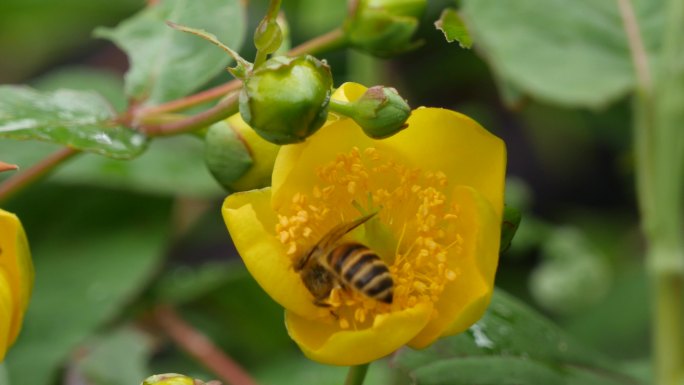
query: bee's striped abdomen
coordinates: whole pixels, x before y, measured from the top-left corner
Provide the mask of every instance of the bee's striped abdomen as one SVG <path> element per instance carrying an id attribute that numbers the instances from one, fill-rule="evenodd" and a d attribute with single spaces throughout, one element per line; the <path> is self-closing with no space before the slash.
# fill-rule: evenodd
<path id="1" fill-rule="evenodd" d="M 339 278 L 345 285 L 352 288 L 369 297 L 385 303 L 392 303 L 393 295 L 393 281 L 387 266 L 380 258 L 380 257 L 367 247 L 361 244 L 355 243 L 345 243 L 339 245 L 328 254 L 327 261 L 329 267 Z"/>

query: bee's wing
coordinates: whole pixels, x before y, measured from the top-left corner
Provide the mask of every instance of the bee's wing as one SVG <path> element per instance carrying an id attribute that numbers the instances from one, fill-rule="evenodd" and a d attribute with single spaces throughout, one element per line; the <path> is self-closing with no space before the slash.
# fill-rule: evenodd
<path id="1" fill-rule="evenodd" d="M 296 263 L 295 268 L 296 271 L 301 270 L 308 262 L 313 255 L 318 253 L 324 255 L 334 246 L 336 242 L 346 234 L 367 221 L 377 214 L 377 211 L 359 218 L 353 221 L 342 223 L 334 227 L 330 230 L 314 245 L 310 251 L 306 254 Z"/>
<path id="2" fill-rule="evenodd" d="M 342 223 L 334 227 L 326 234 L 322 238 L 317 245 L 319 247 L 323 250 L 327 250 L 331 247 L 340 239 L 346 234 L 367 221 L 377 214 L 377 212 L 369 214 L 350 222 Z"/>

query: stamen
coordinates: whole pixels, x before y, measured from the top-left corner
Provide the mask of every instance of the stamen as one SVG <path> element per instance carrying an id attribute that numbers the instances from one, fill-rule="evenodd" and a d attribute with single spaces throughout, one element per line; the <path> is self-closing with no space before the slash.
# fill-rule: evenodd
<path id="1" fill-rule="evenodd" d="M 333 227 L 372 212 L 379 212 L 372 226 L 380 226 L 393 235 L 392 246 L 385 248 L 394 255 L 383 255 L 393 281 L 393 303 L 389 305 L 367 296 L 348 282 L 338 282 L 325 302 L 331 306 L 321 315 L 336 320 L 341 329 L 362 328 L 372 323 L 376 315 L 412 307 L 421 302 L 437 302 L 446 285 L 459 278 L 459 271 L 448 261 L 461 253 L 464 242 L 462 235 L 452 229 L 460 218 L 458 202 L 451 202 L 446 194 L 448 181 L 446 174 L 439 170 L 424 170 L 408 167 L 392 159 L 385 158 L 379 149 L 371 147 L 361 150 L 355 146 L 350 152 L 338 154 L 334 160 L 317 168 L 314 175 L 319 179 L 309 192 L 298 192 L 293 195 L 290 206 L 280 210 L 275 228 L 277 238 L 295 262 L 309 251 Z M 353 232 L 344 236 L 342 243 L 357 236 Z M 353 239 L 365 245 L 367 240 Z"/>

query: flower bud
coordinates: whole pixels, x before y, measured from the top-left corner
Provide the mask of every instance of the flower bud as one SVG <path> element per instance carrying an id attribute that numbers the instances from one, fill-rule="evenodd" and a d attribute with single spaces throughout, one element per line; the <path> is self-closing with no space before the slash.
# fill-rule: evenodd
<path id="1" fill-rule="evenodd" d="M 426 0 L 355 0 L 351 2 L 349 16 L 344 25 L 344 30 L 348 40 L 354 47 L 380 57 L 385 57 L 411 49 L 415 46 L 412 37 L 418 26 L 419 20 L 427 4 Z"/>
<path id="2" fill-rule="evenodd" d="M 216 381 L 212 381 L 208 383 L 206 383 L 200 380 L 194 379 L 184 375 L 173 373 L 167 373 L 165 374 L 160 374 L 151 376 L 144 380 L 141 385 L 220 385 L 220 383 Z"/>
<path id="3" fill-rule="evenodd" d="M 500 253 L 506 252 L 509 248 L 522 219 L 520 211 L 513 207 L 505 205 L 504 210 L 504 215 L 502 223 L 501 239 L 500 244 Z"/>
<path id="4" fill-rule="evenodd" d="M 265 19 L 260 22 L 254 34 L 254 44 L 257 49 L 265 53 L 269 54 L 277 51 L 283 41 L 283 32 L 276 20 Z"/>
<path id="5" fill-rule="evenodd" d="M 378 139 L 389 137 L 406 127 L 405 123 L 409 116 L 411 111 L 409 105 L 398 93 L 395 88 L 379 86 L 375 86 L 368 89 L 360 98 L 353 102 L 354 113 L 351 117 L 363 130 L 367 135 L 373 138 Z"/>
<path id="6" fill-rule="evenodd" d="M 151 376 L 144 380 L 141 385 L 195 385 L 195 381 L 191 378 L 180 374 L 172 373 L 168 373 L 164 374 L 160 374 Z"/>
<path id="7" fill-rule="evenodd" d="M 243 191 L 265 187 L 271 185 L 271 176 L 275 158 L 280 147 L 263 139 L 236 114 L 225 121 L 214 124 L 209 129 L 205 137 L 205 163 L 216 180 L 230 192 Z"/>
<path id="8" fill-rule="evenodd" d="M 332 77 L 329 65 L 309 55 L 300 57 L 290 58 L 281 56 L 273 57 L 267 61 L 246 78 L 240 96 L 240 113 L 245 122 L 251 126 L 260 136 L 272 143 L 285 144 L 301 142 L 320 128 L 326 120 L 331 93 Z"/>

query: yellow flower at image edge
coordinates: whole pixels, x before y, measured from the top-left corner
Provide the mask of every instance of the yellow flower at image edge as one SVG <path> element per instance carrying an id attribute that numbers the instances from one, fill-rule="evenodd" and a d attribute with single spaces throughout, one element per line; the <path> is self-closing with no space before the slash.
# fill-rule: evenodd
<path id="1" fill-rule="evenodd" d="M 4 359 L 5 353 L 17 338 L 28 303 L 33 285 L 33 270 L 27 238 L 19 220 L 15 215 L 0 209 L 0 349 L 0 362 Z"/>
<path id="2" fill-rule="evenodd" d="M 505 164 L 505 148 L 502 141 L 462 114 L 439 108 L 420 108 L 412 112 L 407 128 L 392 137 L 381 140 L 370 139 L 351 119 L 331 117 L 325 126 L 303 143 L 283 146 L 276 159 L 271 188 L 229 195 L 223 206 L 223 215 L 232 238 L 249 271 L 268 294 L 285 308 L 285 322 L 290 335 L 310 359 L 329 364 L 354 365 L 369 362 L 387 355 L 404 345 L 416 348 L 426 347 L 440 337 L 460 333 L 480 318 L 490 301 L 498 259 L 500 228 L 502 219 Z M 314 305 L 314 298 L 293 267 L 331 228 L 373 213 L 372 218 L 346 235 L 340 242 L 358 242 L 368 247 L 381 258 L 392 276 L 393 296 L 391 303 L 384 303 L 340 284 L 333 288 L 323 307 Z M 364 93 L 365 87 L 348 82 L 339 89 L 333 97 L 351 102 Z"/>

